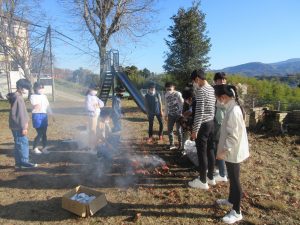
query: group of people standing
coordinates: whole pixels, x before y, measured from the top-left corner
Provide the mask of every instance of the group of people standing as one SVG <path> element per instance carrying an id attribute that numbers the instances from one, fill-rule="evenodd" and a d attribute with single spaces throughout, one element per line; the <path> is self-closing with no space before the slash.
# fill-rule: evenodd
<path id="1" fill-rule="evenodd" d="M 151 84 L 145 97 L 145 104 L 149 121 L 148 140 L 149 144 L 153 143 L 153 124 L 155 116 L 159 123 L 158 139 L 163 142 L 163 118 L 167 121 L 169 145 L 170 150 L 176 149 L 174 138 L 174 126 L 176 125 L 178 140 L 178 149 L 183 150 L 185 139 L 195 140 L 199 164 L 198 171 L 200 176 L 187 183 L 191 188 L 209 189 L 209 185 L 214 186 L 218 182 L 227 182 L 225 164 L 230 184 L 229 195 L 228 199 L 219 199 L 215 202 L 220 205 L 227 205 L 232 207 L 231 211 L 222 218 L 224 222 L 231 224 L 242 219 L 240 207 L 242 192 L 240 181 L 240 163 L 249 157 L 248 141 L 244 119 L 244 112 L 239 102 L 236 86 L 226 84 L 226 73 L 219 72 L 214 75 L 215 86 L 211 86 L 207 81 L 205 72 L 200 69 L 192 72 L 190 76 L 192 84 L 186 87 L 181 93 L 175 89 L 175 85 L 169 81 L 165 85 L 166 92 L 164 96 L 165 107 L 163 112 L 162 96 L 156 91 L 155 85 Z M 30 168 L 37 167 L 37 164 L 29 162 L 29 147 L 27 134 L 29 118 L 22 94 L 26 90 L 31 90 L 31 83 L 25 79 L 21 79 L 16 83 L 17 91 L 8 95 L 8 99 L 11 105 L 9 120 L 9 126 L 13 134 L 15 145 L 15 162 L 16 168 Z M 97 96 L 97 87 L 91 85 L 86 95 L 85 106 L 88 113 L 89 148 L 94 151 L 97 147 L 98 119 L 102 116 L 104 124 L 110 116 L 114 125 L 112 132 L 116 133 L 121 130 L 121 100 L 122 94 L 125 90 L 119 87 L 115 90 L 116 94 L 113 98 L 111 113 L 101 113 L 101 109 L 105 105 Z M 34 94 L 29 98 L 32 105 L 32 123 L 37 132 L 33 145 L 33 153 L 38 154 L 47 154 L 47 138 L 48 114 L 53 114 L 47 98 L 43 93 L 44 87 L 41 83 L 37 82 L 33 86 Z M 215 169 L 216 161 L 220 173 L 215 176 Z M 41 138 L 42 140 L 42 149 L 37 149 Z"/>
<path id="2" fill-rule="evenodd" d="M 46 95 L 44 93 L 44 85 L 39 82 L 34 82 L 33 89 L 34 93 L 31 95 L 32 84 L 26 79 L 19 79 L 16 84 L 16 92 L 7 94 L 7 98 L 10 104 L 9 123 L 9 127 L 11 130 L 14 138 L 15 146 L 14 157 L 15 155 L 15 165 L 16 169 L 20 169 L 33 168 L 38 166 L 38 164 L 30 162 L 29 157 L 29 143 L 27 135 L 29 124 L 29 117 L 23 96 L 27 91 L 29 94 L 29 99 L 32 106 L 32 127 L 36 129 L 37 134 L 33 141 L 32 153 L 39 155 L 51 153 L 48 151 L 47 140 L 48 115 L 53 115 L 53 113 Z M 119 132 L 121 129 L 121 100 L 122 94 L 125 90 L 119 87 L 115 89 L 116 94 L 113 98 L 112 113 L 102 113 L 103 123 L 99 123 L 101 108 L 104 108 L 104 103 L 97 96 L 98 90 L 97 85 L 90 85 L 86 95 L 85 103 L 85 107 L 88 117 L 88 135 L 89 139 L 87 148 L 93 152 L 97 152 L 98 139 L 99 129 L 105 127 L 99 127 L 99 124 L 105 124 L 109 116 L 112 120 L 114 125 L 112 132 Z M 42 145 L 40 149 L 39 147 L 40 141 Z"/>
<path id="3" fill-rule="evenodd" d="M 165 111 L 163 114 L 162 105 L 162 99 L 155 89 L 155 85 L 150 86 L 146 95 L 145 100 L 149 124 L 149 134 L 148 143 L 152 143 L 153 139 L 153 118 L 157 117 L 159 124 L 159 140 L 163 140 L 163 125 L 162 118 L 164 117 L 167 122 L 168 129 L 169 145 L 170 150 L 177 149 L 174 144 L 173 129 L 175 123 L 178 137 L 178 149 L 182 150 L 185 141 L 189 138 L 195 141 L 196 145 L 199 164 L 198 171 L 200 176 L 187 183 L 190 187 L 208 190 L 210 185 L 213 186 L 218 182 L 227 182 L 229 177 L 230 189 L 228 199 L 219 199 L 215 202 L 220 205 L 227 205 L 232 207 L 231 211 L 223 217 L 223 222 L 231 224 L 243 219 L 240 208 L 242 193 L 240 181 L 240 163 L 249 157 L 249 151 L 247 135 L 244 119 L 244 111 L 240 104 L 237 90 L 235 86 L 226 84 L 226 74 L 222 72 L 215 73 L 214 80 L 215 85 L 211 86 L 206 79 L 206 73 L 201 69 L 192 71 L 190 78 L 193 84 L 186 87 L 181 93 L 175 90 L 175 85 L 169 82 L 165 84 L 166 94 L 164 95 L 165 105 Z M 215 164 L 218 167 L 219 173 L 215 175 Z M 226 164 L 228 178 L 227 179 L 225 166 Z"/>

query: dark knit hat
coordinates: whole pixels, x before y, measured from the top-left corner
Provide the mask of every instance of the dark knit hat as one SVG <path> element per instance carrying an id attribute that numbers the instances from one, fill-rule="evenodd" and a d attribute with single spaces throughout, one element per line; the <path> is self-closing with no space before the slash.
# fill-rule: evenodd
<path id="1" fill-rule="evenodd" d="M 31 84 L 29 80 L 25 79 L 19 79 L 16 83 L 17 90 L 18 89 L 22 89 L 31 90 L 32 85 Z"/>
<path id="2" fill-rule="evenodd" d="M 120 93 L 121 93 L 125 92 L 125 88 L 120 86 L 118 86 L 115 88 L 115 92 Z"/>
<path id="3" fill-rule="evenodd" d="M 92 83 L 89 85 L 89 90 L 98 90 L 99 88 L 96 84 Z"/>

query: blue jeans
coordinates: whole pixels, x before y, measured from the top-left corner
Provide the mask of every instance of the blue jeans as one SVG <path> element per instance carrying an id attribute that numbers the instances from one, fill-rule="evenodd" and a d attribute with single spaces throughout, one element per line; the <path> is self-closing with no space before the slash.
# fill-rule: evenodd
<path id="1" fill-rule="evenodd" d="M 15 142 L 14 148 L 15 165 L 18 166 L 27 166 L 30 164 L 29 161 L 29 144 L 27 136 L 25 136 L 23 135 L 21 130 L 12 130 L 12 132 L 14 139 L 14 144 Z"/>
<path id="2" fill-rule="evenodd" d="M 215 122 L 214 127 L 214 144 L 213 146 L 215 155 L 217 155 L 217 149 L 220 136 L 220 129 L 221 125 L 220 125 Z M 225 175 L 225 162 L 224 160 L 220 160 L 216 159 L 216 164 L 219 170 L 219 175 L 222 177 L 226 176 Z"/>
<path id="3" fill-rule="evenodd" d="M 167 122 L 168 128 L 168 133 L 170 145 L 174 145 L 174 134 L 173 132 L 174 126 L 176 123 L 176 129 L 178 137 L 179 147 L 183 147 L 182 138 L 182 130 L 180 124 L 178 120 L 180 117 L 180 115 L 168 115 L 168 124 Z"/>

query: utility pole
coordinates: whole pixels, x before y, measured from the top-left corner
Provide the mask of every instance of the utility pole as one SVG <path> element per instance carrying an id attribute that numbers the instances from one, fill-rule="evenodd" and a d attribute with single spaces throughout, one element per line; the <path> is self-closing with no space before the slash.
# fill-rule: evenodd
<path id="1" fill-rule="evenodd" d="M 45 52 L 47 40 L 50 29 L 50 25 L 47 29 L 44 42 L 43 50 L 40 62 L 40 65 L 38 74 L 37 81 L 40 82 L 40 76 L 42 65 Z"/>
<path id="2" fill-rule="evenodd" d="M 40 82 L 40 75 L 43 63 L 43 61 L 45 53 L 48 37 L 49 37 L 49 43 L 50 61 L 50 73 L 52 81 L 52 100 L 54 103 L 55 99 L 55 86 L 54 73 L 53 62 L 52 45 L 52 39 L 51 30 L 51 26 L 49 25 L 46 32 L 44 43 L 43 50 L 40 62 L 40 64 L 37 81 Z"/>
<path id="3" fill-rule="evenodd" d="M 54 73 L 53 62 L 52 47 L 52 39 L 51 32 L 51 28 L 50 24 L 48 28 L 49 30 L 49 39 L 50 55 L 50 59 L 51 69 L 52 85 L 52 99 L 54 103 L 55 100 L 55 84 Z"/>

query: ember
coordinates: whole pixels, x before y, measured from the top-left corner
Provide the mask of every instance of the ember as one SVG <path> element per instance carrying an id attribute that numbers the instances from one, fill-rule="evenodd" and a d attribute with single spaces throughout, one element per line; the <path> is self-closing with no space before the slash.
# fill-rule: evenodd
<path id="1" fill-rule="evenodd" d="M 149 155 L 143 156 L 136 155 L 129 157 L 129 164 L 131 168 L 132 166 L 132 173 L 135 174 L 140 174 L 145 175 L 154 174 L 161 175 L 164 173 L 169 172 L 169 168 L 165 162 L 164 160 L 157 156 L 153 155 Z"/>

